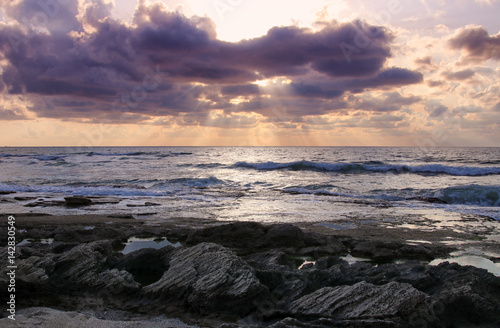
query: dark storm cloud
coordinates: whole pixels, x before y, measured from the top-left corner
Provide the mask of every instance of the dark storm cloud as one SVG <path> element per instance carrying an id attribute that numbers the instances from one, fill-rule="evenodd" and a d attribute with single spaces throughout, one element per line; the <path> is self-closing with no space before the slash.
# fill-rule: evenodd
<path id="1" fill-rule="evenodd" d="M 137 114 L 127 116 L 127 122 L 136 118 L 139 122 L 148 116 L 160 116 L 199 112 L 203 116 L 212 109 L 222 109 L 226 112 L 255 112 L 275 117 L 270 108 L 286 107 L 290 116 L 314 115 L 336 110 L 344 104 L 341 100 L 334 100 L 347 92 L 358 93 L 368 89 L 383 89 L 423 82 L 422 74 L 402 68 L 386 68 L 386 62 L 390 55 L 390 46 L 393 36 L 388 30 L 358 21 L 342 24 L 331 22 L 318 31 L 291 26 L 273 27 L 267 34 L 257 38 L 234 43 L 217 40 L 213 21 L 206 17 L 187 17 L 163 10 L 160 4 L 145 5 L 144 1 L 140 1 L 134 19 L 134 25 L 126 25 L 109 17 L 110 5 L 100 1 L 90 1 L 79 3 L 75 0 L 56 2 L 59 7 L 41 8 L 40 1 L 26 0 L 12 3 L 0 0 L 8 16 L 20 24 L 1 25 L 0 30 L 0 50 L 7 64 L 2 67 L 0 85 L 4 93 L 26 95 L 34 104 L 31 109 L 41 117 L 94 119 L 106 116 L 106 122 L 122 113 Z M 279 91 L 274 100 L 263 97 L 267 90 L 251 83 L 259 79 L 286 77 L 295 81 L 289 85 L 283 85 L 289 92 Z M 44 26 L 38 26 L 50 33 L 27 27 L 41 12 L 49 18 Z M 247 97 L 247 103 L 233 104 L 231 100 L 240 96 Z"/>
<path id="2" fill-rule="evenodd" d="M 24 120 L 28 119 L 24 114 L 17 112 L 13 110 L 5 109 L 0 108 L 0 120 Z"/>
<path id="3" fill-rule="evenodd" d="M 423 77 L 422 73 L 400 68 L 389 68 L 380 72 L 376 76 L 364 79 L 355 79 L 347 80 L 338 83 L 339 86 L 354 93 L 358 93 L 362 92 L 366 89 L 371 89 L 406 85 L 420 83 L 423 81 Z"/>
<path id="4" fill-rule="evenodd" d="M 224 95 L 238 96 L 257 95 L 260 93 L 259 87 L 257 85 L 253 84 L 247 84 L 243 85 L 235 85 L 225 86 L 221 88 L 221 93 Z"/>
<path id="5" fill-rule="evenodd" d="M 481 27 L 472 27 L 463 29 L 460 33 L 448 41 L 452 49 L 465 49 L 467 52 L 467 58 L 473 61 L 484 61 L 490 59 L 500 60 L 500 34 L 490 36 L 485 28 Z"/>
<path id="6" fill-rule="evenodd" d="M 307 97 L 318 98 L 336 98 L 342 95 L 344 92 L 343 90 L 327 89 L 317 85 L 312 85 L 292 83 L 291 86 L 295 94 L 299 96 L 309 98 Z"/>

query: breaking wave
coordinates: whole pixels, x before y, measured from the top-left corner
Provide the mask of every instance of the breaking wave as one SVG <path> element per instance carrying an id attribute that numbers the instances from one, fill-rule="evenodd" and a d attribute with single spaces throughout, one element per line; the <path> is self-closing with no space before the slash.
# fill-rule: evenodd
<path id="1" fill-rule="evenodd" d="M 259 163 L 237 162 L 234 167 L 255 169 L 260 171 L 279 170 L 310 171 L 316 171 L 358 174 L 371 173 L 404 173 L 427 174 L 439 174 L 459 176 L 471 176 L 494 175 L 500 174 L 500 167 L 494 167 L 448 166 L 438 164 L 418 165 L 414 166 L 410 165 L 403 165 L 387 164 L 380 162 L 348 163 L 327 163 L 306 161 L 299 161 L 284 163 L 269 162 Z"/>

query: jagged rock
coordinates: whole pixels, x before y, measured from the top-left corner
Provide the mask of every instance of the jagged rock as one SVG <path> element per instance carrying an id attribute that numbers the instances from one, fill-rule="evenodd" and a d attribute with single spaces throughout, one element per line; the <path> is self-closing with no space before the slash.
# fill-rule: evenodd
<path id="1" fill-rule="evenodd" d="M 261 270 L 283 270 L 292 269 L 296 268 L 295 262 L 290 259 L 289 255 L 281 251 L 275 249 L 267 251 L 253 254 L 243 257 L 246 262 L 256 269 Z"/>
<path id="2" fill-rule="evenodd" d="M 351 320 L 370 319 L 399 322 L 402 318 L 407 318 L 414 312 L 417 307 L 422 305 L 426 299 L 427 295 L 417 290 L 410 285 L 392 282 L 382 286 L 377 286 L 364 282 L 360 282 L 352 286 L 325 287 L 305 296 L 293 302 L 289 308 L 290 313 L 297 317 L 306 318 L 312 318 L 316 319 L 320 317 L 332 318 L 344 320 Z"/>
<path id="3" fill-rule="evenodd" d="M 99 297 L 110 299 L 120 299 L 120 295 L 133 293 L 139 290 L 140 284 L 134 281 L 133 276 L 128 272 L 109 267 L 108 262 L 112 254 L 111 242 L 107 241 L 99 241 L 74 247 L 60 254 L 47 254 L 43 256 L 33 256 L 17 261 L 16 278 L 20 287 L 18 293 L 21 299 L 29 297 L 34 294 L 49 298 L 51 302 L 57 302 L 56 295 L 67 295 L 89 293 L 99 293 Z"/>
<path id="4" fill-rule="evenodd" d="M 433 297 L 426 309 L 419 312 L 413 319 L 418 320 L 436 321 L 449 326 L 470 323 L 476 324 L 487 323 L 500 326 L 500 277 L 496 277 L 484 270 L 469 266 L 461 266 L 455 263 L 444 262 L 438 266 L 427 266 L 422 269 L 418 278 L 409 279 L 407 275 L 402 274 L 400 280 L 405 280 Z"/>
<path id="5" fill-rule="evenodd" d="M 85 206 L 90 205 L 93 203 L 91 199 L 86 197 L 80 196 L 71 196 L 69 197 L 64 197 L 66 206 Z"/>
<path id="6" fill-rule="evenodd" d="M 176 250 L 169 264 L 169 268 L 160 280 L 144 288 L 147 295 L 152 298 L 158 298 L 170 301 L 178 300 L 184 302 L 190 307 L 202 314 L 217 312 L 230 312 L 240 314 L 251 312 L 256 306 L 252 303 L 265 299 L 269 294 L 268 289 L 260 283 L 251 267 L 229 250 L 219 245 L 211 243 L 203 243 L 189 248 Z"/>

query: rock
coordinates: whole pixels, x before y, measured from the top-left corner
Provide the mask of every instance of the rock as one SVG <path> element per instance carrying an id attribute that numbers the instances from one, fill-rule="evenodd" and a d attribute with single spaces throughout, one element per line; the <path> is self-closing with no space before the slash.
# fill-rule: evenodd
<path id="1" fill-rule="evenodd" d="M 409 281 L 423 291 L 431 295 L 431 301 L 429 307 L 419 312 L 412 318 L 416 321 L 424 319 L 428 320 L 429 313 L 433 315 L 430 321 L 436 321 L 449 326 L 470 323 L 477 325 L 482 324 L 500 324 L 500 277 L 496 277 L 482 269 L 445 262 L 437 266 L 425 266 L 420 274 L 420 279 L 412 281 L 403 274 L 400 279 Z"/>
<path id="2" fill-rule="evenodd" d="M 50 200 L 38 199 L 37 201 L 23 205 L 26 207 L 45 207 L 58 206 L 62 206 L 66 204 L 66 202 L 65 201 L 55 200 Z"/>
<path id="3" fill-rule="evenodd" d="M 107 217 L 112 218 L 128 220 L 135 220 L 135 217 L 133 215 L 127 214 L 112 214 L 107 216 Z"/>
<path id="4" fill-rule="evenodd" d="M 169 268 L 169 263 L 172 252 L 175 248 L 171 246 L 167 246 L 160 249 L 145 248 L 132 252 L 128 254 L 118 261 L 115 267 L 120 270 L 124 270 L 132 274 L 135 280 L 144 286 L 158 281 Z"/>
<path id="5" fill-rule="evenodd" d="M 0 195 L 6 195 L 16 193 L 16 191 L 0 191 Z"/>
<path id="6" fill-rule="evenodd" d="M 351 254 L 356 257 L 368 258 L 377 261 L 411 260 L 421 260 L 428 261 L 442 257 L 447 257 L 452 250 L 451 248 L 445 246 L 429 245 L 409 245 L 405 243 L 394 242 L 376 241 L 353 240 L 348 243 L 352 246 Z"/>
<path id="7" fill-rule="evenodd" d="M 410 285 L 393 282 L 381 286 L 377 286 L 364 282 L 360 282 L 352 286 L 325 287 L 305 296 L 293 302 L 289 308 L 290 313 L 297 317 L 304 318 L 311 318 L 316 319 L 320 317 L 333 318 L 340 320 L 345 320 L 354 321 L 362 319 L 372 319 L 400 323 L 414 312 L 416 307 L 422 305 L 427 297 L 427 295 L 417 290 Z"/>
<path id="8" fill-rule="evenodd" d="M 279 270 L 283 271 L 296 268 L 295 262 L 285 253 L 281 251 L 275 249 L 259 253 L 255 253 L 244 257 L 243 258 L 246 262 L 256 269 L 261 270 Z"/>
<path id="9" fill-rule="evenodd" d="M 244 249 L 248 251 L 264 247 L 267 244 L 265 227 L 261 224 L 252 222 L 235 222 L 233 223 L 211 227 L 199 230 L 194 230 L 187 236 L 186 243 L 189 245 L 193 245 L 205 242 L 210 242 L 219 244 L 225 247 Z"/>
<path id="10" fill-rule="evenodd" d="M 259 251 L 263 249 L 276 248 L 301 248 L 305 247 L 304 234 L 300 228 L 289 224 L 278 224 L 267 227 L 261 224 L 253 222 L 235 222 L 229 224 L 211 227 L 199 230 L 195 230 L 190 233 L 186 240 L 188 245 L 194 245 L 203 242 L 213 242 L 229 248 L 237 249 L 239 253 L 250 253 Z"/>
<path id="11" fill-rule="evenodd" d="M 140 207 L 155 206 L 159 206 L 162 204 L 150 202 L 146 202 L 143 204 L 128 204 L 125 206 L 130 207 Z"/>
<path id="12" fill-rule="evenodd" d="M 186 249 L 176 249 L 169 264 L 169 268 L 163 275 L 160 280 L 144 288 L 146 295 L 152 298 L 159 298 L 168 302 L 179 301 L 201 314 L 212 314 L 216 312 L 229 312 L 239 315 L 248 313 L 255 309 L 254 303 L 269 297 L 269 290 L 260 283 L 251 267 L 229 250 L 219 245 L 211 243 L 203 243 Z"/>
<path id="13" fill-rule="evenodd" d="M 69 197 L 64 197 L 66 206 L 85 206 L 90 205 L 93 203 L 91 199 L 86 197 L 80 196 L 71 196 Z"/>
<path id="14" fill-rule="evenodd" d="M 25 201 L 32 200 L 36 199 L 36 197 L 28 196 L 17 196 L 13 198 L 18 201 Z"/>
<path id="15" fill-rule="evenodd" d="M 41 300 L 50 304 L 59 303 L 58 296 L 70 295 L 97 294 L 100 298 L 104 298 L 120 306 L 124 305 L 120 299 L 123 295 L 137 292 L 141 285 L 133 280 L 133 276 L 128 272 L 109 267 L 108 263 L 112 254 L 111 243 L 107 241 L 99 241 L 74 247 L 60 254 L 47 254 L 43 257 L 33 256 L 17 262 L 18 268 L 16 272 L 16 278 L 19 285 L 18 295 L 20 299 L 26 300 L 37 294 Z"/>
<path id="16" fill-rule="evenodd" d="M 305 247 L 304 239 L 304 235 L 301 229 L 297 227 L 290 224 L 278 224 L 270 227 L 266 234 L 270 247 Z"/>

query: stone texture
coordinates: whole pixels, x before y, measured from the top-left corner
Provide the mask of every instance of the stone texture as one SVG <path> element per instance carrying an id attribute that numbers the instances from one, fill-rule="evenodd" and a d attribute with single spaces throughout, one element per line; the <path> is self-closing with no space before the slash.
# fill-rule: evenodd
<path id="1" fill-rule="evenodd" d="M 376 286 L 365 282 L 360 282 L 352 286 L 325 287 L 300 298 L 292 303 L 289 308 L 289 312 L 299 317 L 322 317 L 353 320 L 366 319 L 381 319 L 404 318 L 412 314 L 416 307 L 422 305 L 427 295 L 417 290 L 410 285 L 393 282 L 380 286 Z"/>
<path id="2" fill-rule="evenodd" d="M 215 311 L 224 312 L 229 310 L 237 314 L 249 312 L 256 307 L 252 304 L 268 297 L 268 289 L 260 283 L 251 267 L 229 250 L 217 244 L 209 243 L 203 243 L 192 247 L 176 251 L 171 260 L 169 268 L 159 281 L 144 288 L 147 295 L 154 298 L 160 297 L 169 300 L 183 300 L 190 307 L 201 313 L 211 313 Z"/>

